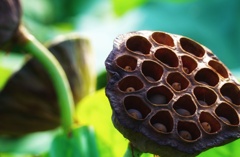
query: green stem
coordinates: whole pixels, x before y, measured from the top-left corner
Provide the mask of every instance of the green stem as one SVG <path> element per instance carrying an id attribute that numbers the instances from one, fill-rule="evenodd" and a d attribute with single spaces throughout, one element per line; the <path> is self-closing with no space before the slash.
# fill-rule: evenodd
<path id="1" fill-rule="evenodd" d="M 140 157 L 142 154 L 142 152 L 137 149 L 133 146 L 131 145 L 133 144 L 129 143 L 126 151 L 124 155 L 124 157 Z"/>
<path id="2" fill-rule="evenodd" d="M 49 50 L 46 48 L 39 42 L 30 34 L 24 30 L 22 30 L 22 33 L 27 40 L 24 42 L 23 46 L 24 50 L 31 54 L 38 59 L 40 63 L 44 66 L 45 70 L 48 72 L 53 83 L 56 91 L 57 92 L 57 96 L 60 109 L 61 119 L 62 126 L 66 134 L 70 131 L 73 124 L 73 106 L 74 108 L 73 101 L 74 103 L 73 98 L 70 87 L 66 75 L 64 71 L 59 63 Z"/>

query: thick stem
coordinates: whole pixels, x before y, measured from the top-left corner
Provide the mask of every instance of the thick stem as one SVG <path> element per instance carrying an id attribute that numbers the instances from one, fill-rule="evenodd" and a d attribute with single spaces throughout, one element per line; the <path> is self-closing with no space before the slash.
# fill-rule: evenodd
<path id="1" fill-rule="evenodd" d="M 20 28 L 20 33 L 24 36 L 26 40 L 21 45 L 26 52 L 30 53 L 39 60 L 39 62 L 43 65 L 45 69 L 48 73 L 49 74 L 55 88 L 57 95 L 59 105 L 60 109 L 62 127 L 67 134 L 70 131 L 73 124 L 73 107 L 74 109 L 73 101 L 74 103 L 73 98 L 70 87 L 66 75 L 64 71 L 59 63 L 49 50 L 46 48 L 40 43 L 30 34 L 23 28 Z"/>
<path id="2" fill-rule="evenodd" d="M 124 157 L 140 157 L 142 154 L 142 152 L 137 149 L 130 143 L 129 143 L 126 151 L 124 155 Z"/>

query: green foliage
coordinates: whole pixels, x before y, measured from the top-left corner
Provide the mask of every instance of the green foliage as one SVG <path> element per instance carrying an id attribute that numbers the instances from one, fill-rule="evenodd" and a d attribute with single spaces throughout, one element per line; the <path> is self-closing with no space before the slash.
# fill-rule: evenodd
<path id="1" fill-rule="evenodd" d="M 49 150 L 51 142 L 53 138 L 56 133 L 56 129 L 52 131 L 42 132 L 38 133 L 30 134 L 26 136 L 20 137 L 1 137 L 0 140 L 0 152 L 9 154 L 13 153 L 18 154 L 22 154 L 26 156 L 26 154 L 40 154 Z"/>
<path id="2" fill-rule="evenodd" d="M 19 69 L 24 62 L 24 57 L 21 55 L 12 53 L 6 54 L 5 52 L 1 52 L 0 50 L 0 90 L 1 90 L 8 79 L 12 74 L 13 73 Z"/>
<path id="3" fill-rule="evenodd" d="M 77 118 L 81 124 L 93 126 L 96 132 L 97 143 L 99 148 L 100 153 L 102 157 L 111 157 L 109 156 L 119 157 L 123 156 L 124 152 L 127 147 L 128 141 L 125 139 L 123 137 L 114 127 L 111 121 L 111 109 L 107 98 L 106 98 L 104 89 L 101 89 L 94 94 L 90 95 L 85 98 L 78 104 L 76 114 Z"/>
<path id="4" fill-rule="evenodd" d="M 116 15 L 120 16 L 127 12 L 128 11 L 135 8 L 136 7 L 140 6 L 147 2 L 147 0 L 132 0 L 124 1 L 124 2 L 121 0 L 112 0 L 113 6 L 114 12 L 115 10 Z"/>
<path id="5" fill-rule="evenodd" d="M 50 149 L 50 156 L 53 157 L 82 157 L 80 156 L 89 157 L 98 157 L 98 151 L 96 146 L 95 137 L 93 129 L 87 126 L 83 126 L 73 129 L 68 135 L 64 134 L 60 134 L 56 136 L 52 143 L 52 145 Z"/>

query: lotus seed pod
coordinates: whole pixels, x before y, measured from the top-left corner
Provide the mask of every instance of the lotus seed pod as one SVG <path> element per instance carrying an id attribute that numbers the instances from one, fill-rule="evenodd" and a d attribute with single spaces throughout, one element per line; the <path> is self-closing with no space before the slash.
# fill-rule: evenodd
<path id="1" fill-rule="evenodd" d="M 208 48 L 193 40 L 183 36 L 164 32 L 152 31 L 138 31 L 120 35 L 114 41 L 113 49 L 105 61 L 107 71 L 110 76 L 106 88 L 106 93 L 113 111 L 112 118 L 114 126 L 128 139 L 134 147 L 143 152 L 147 152 L 161 156 L 174 157 L 193 157 L 208 149 L 219 146 L 236 139 L 240 136 L 239 126 L 240 85 L 228 69 Z M 135 116 L 141 113 L 141 118 L 133 118 L 129 112 L 130 108 L 139 111 Z M 124 91 L 129 87 L 134 87 L 135 92 L 128 92 Z M 124 70 L 127 65 L 134 69 L 130 72 Z"/>
<path id="2" fill-rule="evenodd" d="M 3 0 L 1 1 L 0 18 L 0 47 L 1 47 L 13 37 L 17 30 L 20 23 L 21 17 L 21 8 L 19 0 Z"/>

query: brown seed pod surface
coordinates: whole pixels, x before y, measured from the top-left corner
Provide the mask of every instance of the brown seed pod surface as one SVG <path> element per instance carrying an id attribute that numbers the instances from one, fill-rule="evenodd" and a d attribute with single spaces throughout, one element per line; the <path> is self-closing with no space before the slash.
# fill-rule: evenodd
<path id="1" fill-rule="evenodd" d="M 109 75 L 109 79 L 106 89 L 106 94 L 110 102 L 113 112 L 113 124 L 132 144 L 141 151 L 168 157 L 179 156 L 194 156 L 208 149 L 236 139 L 240 136 L 239 127 L 240 85 L 232 75 L 229 70 L 208 48 L 189 38 L 164 32 L 144 31 L 126 33 L 115 38 L 113 49 L 105 61 L 106 68 Z M 131 109 L 137 110 L 137 114 L 128 114 Z M 136 119 L 137 115 L 141 115 L 141 117 Z M 130 90 L 133 86 L 135 90 Z"/>
<path id="2" fill-rule="evenodd" d="M 1 49 L 3 45 L 4 44 L 10 40 L 16 32 L 20 23 L 21 19 L 21 8 L 20 1 L 18 0 L 3 0 L 1 1 L 0 12 L 0 38 L 0 45 Z"/>

